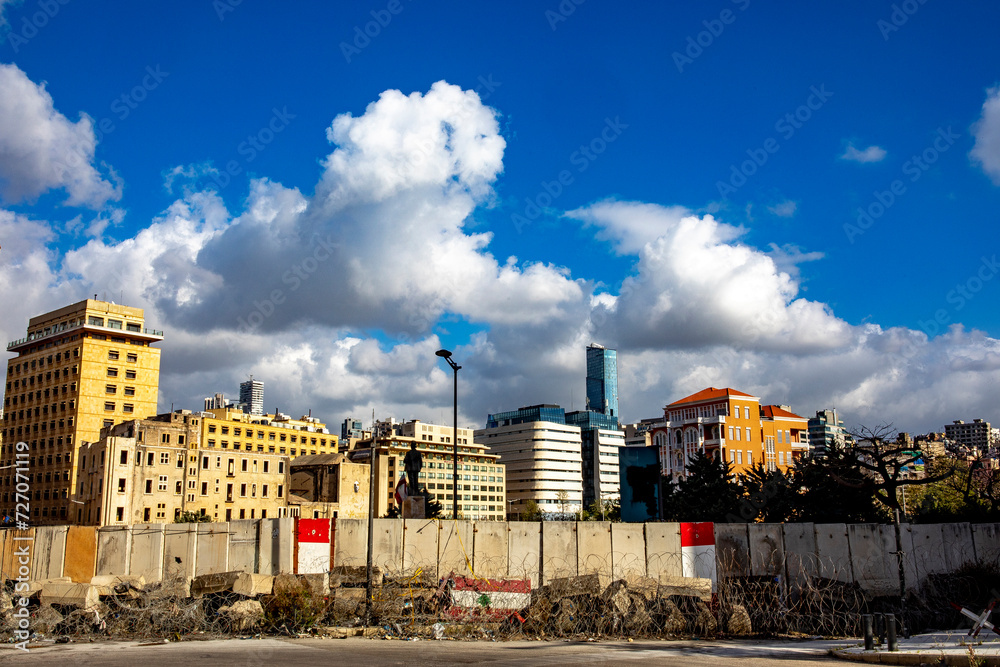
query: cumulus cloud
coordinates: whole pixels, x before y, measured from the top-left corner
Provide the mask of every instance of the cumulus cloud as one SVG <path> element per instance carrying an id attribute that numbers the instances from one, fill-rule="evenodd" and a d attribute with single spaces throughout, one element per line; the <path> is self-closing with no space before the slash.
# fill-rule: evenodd
<path id="1" fill-rule="evenodd" d="M 973 126 L 971 131 L 976 141 L 969 155 L 996 184 L 1000 185 L 1000 87 L 995 87 L 988 90 L 986 99 L 983 105 L 981 116 Z"/>
<path id="2" fill-rule="evenodd" d="M 84 115 L 75 124 L 55 109 L 53 101 L 43 84 L 35 84 L 15 64 L 0 64 L 0 196 L 9 203 L 30 200 L 51 189 L 65 189 L 68 205 L 99 209 L 108 201 L 120 199 L 121 186 L 114 171 L 105 166 L 103 175 L 94 164 L 96 140 L 91 119 Z"/>
<path id="3" fill-rule="evenodd" d="M 872 145 L 860 150 L 852 144 L 848 144 L 848 146 L 844 153 L 840 155 L 840 159 L 862 163 L 867 163 L 878 162 L 884 159 L 887 153 L 884 149 L 876 145 Z"/>
<path id="4" fill-rule="evenodd" d="M 646 242 L 638 252 L 637 273 L 624 281 L 622 292 L 612 308 L 599 304 L 594 311 L 608 333 L 630 346 L 638 348 L 738 345 L 784 349 L 804 353 L 842 344 L 849 332 L 848 324 L 835 317 L 825 304 L 797 298 L 798 284 L 787 272 L 781 271 L 766 253 L 739 242 L 745 230 L 717 221 L 712 215 L 679 217 L 675 210 L 642 203 L 607 201 L 569 213 L 570 216 L 600 227 L 612 238 L 636 240 L 632 232 L 638 225 L 632 218 L 640 218 L 642 229 L 658 229 L 658 237 Z"/>

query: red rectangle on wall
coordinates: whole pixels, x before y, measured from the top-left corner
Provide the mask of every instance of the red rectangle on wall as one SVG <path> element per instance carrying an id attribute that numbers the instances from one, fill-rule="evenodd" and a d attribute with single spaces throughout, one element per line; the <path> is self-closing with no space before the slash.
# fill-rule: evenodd
<path id="1" fill-rule="evenodd" d="M 330 543 L 330 519 L 298 519 L 298 541 L 301 543 Z"/>
<path id="2" fill-rule="evenodd" d="M 692 523 L 680 523 L 681 541 L 681 547 L 704 546 L 715 546 L 714 529 L 714 522 L 692 522 Z"/>

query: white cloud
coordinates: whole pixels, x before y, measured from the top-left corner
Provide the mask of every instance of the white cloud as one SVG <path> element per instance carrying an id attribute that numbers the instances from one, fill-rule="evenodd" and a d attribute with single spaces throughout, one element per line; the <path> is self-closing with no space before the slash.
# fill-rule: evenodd
<path id="1" fill-rule="evenodd" d="M 84 115 L 74 124 L 55 109 L 52 99 L 43 85 L 36 85 L 16 65 L 0 64 L 0 194 L 9 204 L 31 199 L 51 189 L 63 189 L 68 193 L 67 204 L 98 209 L 110 200 L 118 200 L 121 195 L 121 185 L 113 171 L 106 167 L 107 175 L 103 174 L 93 165 L 96 143 L 91 119 Z"/>
<path id="2" fill-rule="evenodd" d="M 975 143 L 970 153 L 971 157 L 996 184 L 1000 185 L 1000 87 L 995 87 L 988 90 L 986 99 L 983 105 L 982 114 L 972 128 Z"/>
<path id="3" fill-rule="evenodd" d="M 768 207 L 768 211 L 779 217 L 791 218 L 797 213 L 797 202 L 790 200 L 786 200 Z"/>
<path id="4" fill-rule="evenodd" d="M 884 159 L 887 153 L 884 149 L 876 145 L 872 145 L 859 151 L 853 144 L 849 144 L 844 153 L 840 157 L 840 159 L 862 163 L 867 163 L 878 162 Z"/>

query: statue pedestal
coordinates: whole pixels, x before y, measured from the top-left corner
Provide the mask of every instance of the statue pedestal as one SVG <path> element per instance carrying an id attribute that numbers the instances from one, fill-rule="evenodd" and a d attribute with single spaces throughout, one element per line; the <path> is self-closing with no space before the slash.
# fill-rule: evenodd
<path id="1" fill-rule="evenodd" d="M 402 517 L 405 519 L 426 519 L 426 511 L 425 498 L 422 496 L 411 496 L 404 499 L 402 510 Z"/>

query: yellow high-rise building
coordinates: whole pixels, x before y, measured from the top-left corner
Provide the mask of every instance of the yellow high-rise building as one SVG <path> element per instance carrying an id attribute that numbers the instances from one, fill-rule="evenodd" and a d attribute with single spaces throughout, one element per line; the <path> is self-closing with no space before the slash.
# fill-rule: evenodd
<path id="1" fill-rule="evenodd" d="M 26 337 L 8 344 L 7 351 L 18 354 L 7 363 L 0 463 L 0 516 L 15 516 L 17 481 L 13 469 L 16 442 L 26 442 L 30 456 L 27 474 L 31 525 L 68 523 L 72 515 L 68 510 L 76 484 L 78 450 L 83 444 L 97 441 L 103 428 L 125 420 L 145 418 L 156 414 L 160 357 L 160 349 L 151 346 L 164 338 L 162 332 L 145 328 L 143 309 L 89 299 L 29 319 Z"/>

